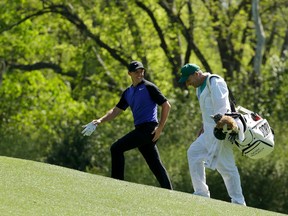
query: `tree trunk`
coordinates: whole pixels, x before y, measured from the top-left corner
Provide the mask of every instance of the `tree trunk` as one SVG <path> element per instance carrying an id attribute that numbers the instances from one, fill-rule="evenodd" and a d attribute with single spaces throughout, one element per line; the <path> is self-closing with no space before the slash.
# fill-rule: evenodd
<path id="1" fill-rule="evenodd" d="M 6 64 L 4 60 L 2 59 L 0 59 L 0 87 L 1 87 L 3 76 L 4 73 L 6 68 Z"/>
<path id="2" fill-rule="evenodd" d="M 261 20 L 261 18 L 259 14 L 259 0 L 252 0 L 252 14 L 255 26 L 256 32 L 256 41 L 257 39 L 255 54 L 253 69 L 254 69 L 255 76 L 259 77 L 261 70 L 262 59 L 263 57 L 262 53 L 264 49 L 265 43 L 265 35 Z"/>

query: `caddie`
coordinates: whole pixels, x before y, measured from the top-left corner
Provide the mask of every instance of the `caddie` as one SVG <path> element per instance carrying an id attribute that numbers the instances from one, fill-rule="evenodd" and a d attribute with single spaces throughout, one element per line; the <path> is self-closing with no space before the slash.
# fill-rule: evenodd
<path id="1" fill-rule="evenodd" d="M 187 152 L 189 168 L 194 191 L 194 195 L 198 195 L 206 197 L 210 197 L 210 193 L 208 185 L 206 183 L 206 178 L 205 169 L 208 168 L 218 171 L 224 180 L 227 191 L 231 199 L 231 202 L 242 205 L 246 205 L 241 186 L 239 173 L 235 163 L 232 146 L 230 142 L 221 141 L 215 138 L 213 132 L 215 124 L 213 120 L 210 116 L 216 113 L 224 114 L 225 113 L 231 111 L 229 100 L 227 84 L 222 77 L 213 77 L 209 79 L 212 74 L 203 72 L 198 65 L 189 63 L 181 67 L 181 78 L 178 82 L 185 83 L 187 87 L 192 86 L 196 89 L 196 94 L 198 98 L 202 115 L 202 120 L 203 126 L 199 133 L 197 138 L 190 146 Z M 211 82 L 210 87 L 207 87 L 207 82 Z"/>

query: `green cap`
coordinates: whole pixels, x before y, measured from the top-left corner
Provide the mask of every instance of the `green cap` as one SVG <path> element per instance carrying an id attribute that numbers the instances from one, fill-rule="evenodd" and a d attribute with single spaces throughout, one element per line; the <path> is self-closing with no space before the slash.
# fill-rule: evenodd
<path id="1" fill-rule="evenodd" d="M 200 70 L 200 67 L 198 65 L 189 63 L 187 64 L 185 64 L 181 69 L 181 77 L 179 81 L 178 82 L 182 83 L 186 82 L 186 81 L 190 75 L 192 75 L 199 70 Z"/>

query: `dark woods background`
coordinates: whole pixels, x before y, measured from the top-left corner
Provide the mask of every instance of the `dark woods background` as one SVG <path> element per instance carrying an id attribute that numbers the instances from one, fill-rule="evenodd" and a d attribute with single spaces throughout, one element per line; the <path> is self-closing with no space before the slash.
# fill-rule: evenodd
<path id="1" fill-rule="evenodd" d="M 115 140 L 133 128 L 132 116 L 129 110 L 112 122 L 101 125 L 91 137 L 81 136 L 82 125 L 102 115 L 116 104 L 123 89 L 131 83 L 127 73 L 128 62 L 135 59 L 143 62 L 147 69 L 146 78 L 155 83 L 168 98 L 173 106 L 165 129 L 158 143 L 163 161 L 170 174 L 175 190 L 191 193 L 192 189 L 187 162 L 186 151 L 194 139 L 201 124 L 201 116 L 194 91 L 186 89 L 177 82 L 181 66 L 189 61 L 199 64 L 203 70 L 219 74 L 226 79 L 238 103 L 257 112 L 268 119 L 276 134 L 276 144 L 275 151 L 267 157 L 256 161 L 244 158 L 235 147 L 236 159 L 240 173 L 245 197 L 249 206 L 288 214 L 288 174 L 286 170 L 288 157 L 286 137 L 288 130 L 287 98 L 288 86 L 287 59 L 288 39 L 287 0 L 239 0 L 235 1 L 201 0 L 124 0 L 120 1 L 104 0 L 99 1 L 85 0 L 43 0 L 15 1 L 2 0 L 0 6 L 0 155 L 46 162 L 100 175 L 110 176 L 110 156 L 109 147 Z M 158 185 L 140 154 L 135 150 L 126 153 L 126 180 L 149 185 Z M 215 172 L 207 171 L 212 198 L 230 201 L 221 177 Z"/>

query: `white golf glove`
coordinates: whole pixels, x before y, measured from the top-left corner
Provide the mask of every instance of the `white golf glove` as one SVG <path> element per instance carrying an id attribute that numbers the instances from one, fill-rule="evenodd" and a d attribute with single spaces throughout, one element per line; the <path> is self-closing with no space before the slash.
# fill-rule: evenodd
<path id="1" fill-rule="evenodd" d="M 95 130 L 97 126 L 97 123 L 96 125 L 94 124 L 92 123 L 94 122 L 91 122 L 87 124 L 82 126 L 84 129 L 82 132 L 83 135 L 86 136 L 90 136 Z"/>

